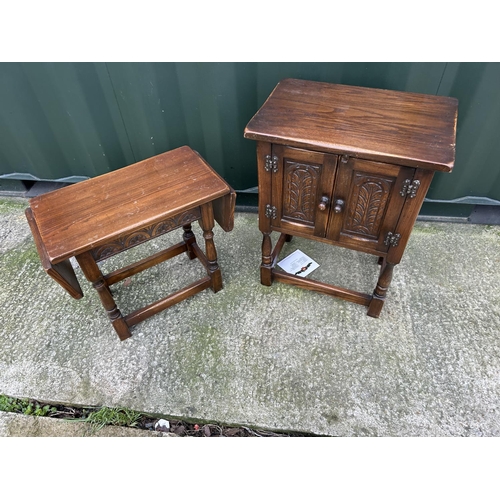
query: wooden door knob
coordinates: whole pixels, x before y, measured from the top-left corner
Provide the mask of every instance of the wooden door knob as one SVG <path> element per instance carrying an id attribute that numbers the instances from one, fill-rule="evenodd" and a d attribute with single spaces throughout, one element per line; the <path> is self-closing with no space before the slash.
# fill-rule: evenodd
<path id="1" fill-rule="evenodd" d="M 329 198 L 325 196 L 321 197 L 318 207 L 320 211 L 325 211 L 329 203 Z"/>
<path id="2" fill-rule="evenodd" d="M 344 207 L 344 201 L 341 199 L 337 199 L 339 200 L 335 200 L 334 205 L 334 212 L 337 213 L 337 214 L 342 212 Z"/>

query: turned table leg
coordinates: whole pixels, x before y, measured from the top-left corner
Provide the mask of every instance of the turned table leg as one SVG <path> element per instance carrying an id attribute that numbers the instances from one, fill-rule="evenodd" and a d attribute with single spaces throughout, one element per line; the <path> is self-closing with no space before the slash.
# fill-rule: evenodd
<path id="1" fill-rule="evenodd" d="M 268 286 L 271 286 L 272 282 L 272 249 L 271 232 L 263 232 L 262 251 L 262 262 L 260 268 L 261 280 L 261 284 Z"/>
<path id="2" fill-rule="evenodd" d="M 187 224 L 183 226 L 184 233 L 183 234 L 183 241 L 186 243 L 187 247 L 187 254 L 190 260 L 192 260 L 196 258 L 196 256 L 192 248 L 192 244 L 196 242 L 195 236 L 193 232 L 192 231 L 192 226 L 191 224 Z"/>
<path id="3" fill-rule="evenodd" d="M 122 341 L 132 336 L 128 326 L 112 296 L 111 292 L 99 268 L 90 252 L 85 253 L 75 257 L 88 281 L 90 281 L 98 293 L 100 299 L 116 332 Z"/>
<path id="4" fill-rule="evenodd" d="M 206 255 L 208 262 L 208 267 L 207 271 L 212 283 L 212 289 L 215 293 L 222 289 L 222 275 L 217 260 L 217 254 L 213 238 L 213 232 L 212 230 L 215 224 L 214 221 L 213 208 L 211 203 L 206 204 L 201 206 L 201 214 L 202 216 L 199 222 L 200 226 L 203 231 L 203 236 L 205 241 Z"/>
<path id="5" fill-rule="evenodd" d="M 387 291 L 390 285 L 392 279 L 394 264 L 386 262 L 382 266 L 378 281 L 373 294 L 368 310 L 368 315 L 377 318 L 380 314 L 386 297 Z"/>

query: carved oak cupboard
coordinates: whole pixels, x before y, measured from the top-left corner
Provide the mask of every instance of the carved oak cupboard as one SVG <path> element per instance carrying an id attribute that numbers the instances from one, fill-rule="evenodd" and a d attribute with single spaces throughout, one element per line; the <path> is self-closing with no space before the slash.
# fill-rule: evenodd
<path id="1" fill-rule="evenodd" d="M 435 171 L 451 172 L 454 164 L 456 127 L 458 103 L 454 98 L 288 79 L 281 81 L 245 129 L 245 137 L 257 141 L 257 157 L 259 184 L 259 227 L 263 234 L 261 274 L 261 283 L 269 286 L 276 280 L 338 297 L 367 306 L 369 316 L 379 317 L 392 276 L 394 266 L 399 263 Z M 378 281 L 372 294 L 366 294 L 286 273 L 275 268 L 282 246 L 294 236 L 303 237 L 368 253 L 378 256 L 381 267 Z M 282 233 L 273 250 L 270 236 L 273 230 Z"/>

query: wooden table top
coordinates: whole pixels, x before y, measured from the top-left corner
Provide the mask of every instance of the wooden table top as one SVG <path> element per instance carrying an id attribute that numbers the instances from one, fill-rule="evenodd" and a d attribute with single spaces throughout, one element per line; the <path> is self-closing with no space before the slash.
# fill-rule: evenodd
<path id="1" fill-rule="evenodd" d="M 54 264 L 110 241 L 148 225 L 153 224 L 220 197 L 230 192 L 230 186 L 196 153 L 189 146 L 184 146 L 120 169 L 31 199 L 30 205 L 50 261 Z"/>
<path id="2" fill-rule="evenodd" d="M 307 81 L 294 79 L 288 79 L 280 82 L 264 104 L 248 124 L 244 134 L 246 138 L 300 147 L 313 148 L 319 151 L 350 154 L 356 157 L 450 172 L 453 168 L 455 157 L 455 142 L 458 102 L 455 98 Z"/>

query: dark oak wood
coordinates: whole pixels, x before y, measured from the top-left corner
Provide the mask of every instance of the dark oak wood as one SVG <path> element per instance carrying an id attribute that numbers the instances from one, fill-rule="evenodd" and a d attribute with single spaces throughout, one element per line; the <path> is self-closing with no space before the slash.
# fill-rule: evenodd
<path id="1" fill-rule="evenodd" d="M 201 206 L 202 217 L 200 221 L 200 225 L 203 231 L 203 235 L 205 242 L 207 262 L 208 266 L 207 271 L 211 279 L 211 284 L 213 292 L 219 292 L 222 288 L 222 278 L 220 269 L 217 260 L 217 254 L 213 238 L 214 217 L 212 205 L 213 204 L 209 203 Z"/>
<path id="2" fill-rule="evenodd" d="M 278 172 L 273 176 L 272 197 L 275 200 L 282 197 L 282 202 L 275 205 L 277 210 L 275 218 L 271 220 L 271 227 L 276 230 L 299 228 L 303 234 L 307 234 L 324 237 L 328 221 L 328 210 L 317 210 L 322 198 L 328 200 L 332 198 L 332 188 L 336 170 L 337 156 L 285 147 L 278 145 L 273 145 L 272 152 L 278 159 Z"/>
<path id="3" fill-rule="evenodd" d="M 129 314 L 125 318 L 125 320 L 130 327 L 180 302 L 210 287 L 211 285 L 211 279 L 208 277 L 204 277 L 188 286 L 150 305 L 144 307 Z"/>
<path id="4" fill-rule="evenodd" d="M 367 306 L 371 303 L 372 296 L 370 295 L 331 285 L 307 278 L 298 277 L 278 270 L 274 270 L 273 275 L 274 279 L 281 282 L 294 285 L 305 289 L 330 295 L 362 305 Z"/>
<path id="5" fill-rule="evenodd" d="M 113 241 L 149 226 L 166 220 L 203 204 L 232 193 L 229 185 L 191 148 L 184 146 L 112 172 L 30 199 L 30 205 L 51 262 L 55 264 L 72 256 Z"/>
<path id="6" fill-rule="evenodd" d="M 263 232 L 262 251 L 262 262 L 260 267 L 261 281 L 262 285 L 271 286 L 273 273 L 274 263 L 276 256 L 273 256 L 273 251 L 271 237 L 270 238 L 271 231 Z"/>
<path id="7" fill-rule="evenodd" d="M 90 251 L 76 255 L 76 258 L 87 280 L 90 281 L 98 293 L 100 299 L 116 332 L 121 340 L 125 340 L 131 336 L 128 326 L 112 295 L 111 291 L 95 260 Z"/>
<path id="8" fill-rule="evenodd" d="M 208 273 L 209 269 L 209 264 L 208 260 L 206 256 L 196 242 L 195 241 L 192 245 L 192 250 L 195 256 L 195 258 L 198 258 L 200 262 L 205 268 Z"/>
<path id="9" fill-rule="evenodd" d="M 452 98 L 288 79 L 280 82 L 247 126 L 244 134 L 246 138 L 257 140 L 257 164 L 259 180 L 259 227 L 263 235 L 262 248 L 261 283 L 268 286 L 275 280 L 332 295 L 367 306 L 369 316 L 378 317 L 382 309 L 395 267 L 400 261 L 435 171 L 451 172 L 454 164 L 456 127 L 458 102 Z M 292 276 L 274 269 L 285 242 L 293 235 L 376 255 L 381 266 L 379 279 L 371 296 L 308 279 Z M 281 233 L 274 250 L 271 243 L 272 230 Z"/>
<path id="10" fill-rule="evenodd" d="M 212 202 L 214 217 L 217 222 L 222 229 L 227 232 L 232 231 L 234 224 L 234 215 L 236 200 L 236 192 L 231 188 L 230 193 L 214 200 Z"/>
<path id="11" fill-rule="evenodd" d="M 97 262 L 108 258 L 121 252 L 134 247 L 147 241 L 169 232 L 181 226 L 190 225 L 190 223 L 200 219 L 201 215 L 200 209 L 198 207 L 169 218 L 165 220 L 127 234 L 123 237 L 114 241 L 92 249 L 92 254 Z"/>
<path id="12" fill-rule="evenodd" d="M 99 177 L 46 194 L 32 199 L 26 213 L 44 269 L 76 299 L 83 295 L 69 258 L 75 256 L 85 276 L 94 286 L 113 326 L 121 341 L 131 336 L 130 327 L 169 307 L 209 287 L 215 292 L 222 290 L 222 278 L 213 237 L 213 230 L 216 219 L 225 231 L 231 231 L 234 224 L 235 192 L 196 152 L 185 146 Z M 114 284 L 185 252 L 190 259 L 198 258 L 207 271 L 207 277 L 125 316 L 121 312 L 114 300 L 110 287 Z M 182 241 L 137 262 L 103 275 L 98 265 L 101 261 L 175 229 L 183 229 Z M 191 225 L 199 220 L 205 242 L 206 256 L 198 246 Z"/>
<path id="13" fill-rule="evenodd" d="M 73 298 L 78 299 L 83 298 L 83 293 L 79 284 L 75 273 L 68 259 L 56 264 L 52 264 L 46 250 L 38 229 L 37 225 L 30 208 L 26 208 L 25 214 L 34 238 L 35 243 L 43 268 L 47 274 L 63 287 Z"/>
<path id="14" fill-rule="evenodd" d="M 174 245 L 151 256 L 145 258 L 130 265 L 114 271 L 104 276 L 106 282 L 108 286 L 112 285 L 134 275 L 161 263 L 185 252 L 188 253 L 188 246 L 184 243 L 179 243 Z"/>
<path id="15" fill-rule="evenodd" d="M 196 258 L 196 256 L 192 248 L 196 241 L 194 234 L 192 231 L 192 225 L 190 224 L 185 224 L 187 225 L 183 225 L 183 239 L 186 245 L 186 251 L 190 260 L 192 260 Z"/>
<path id="16" fill-rule="evenodd" d="M 384 263 L 381 269 L 380 276 L 373 294 L 372 300 L 370 302 L 368 311 L 368 315 L 374 317 L 379 317 L 386 297 L 387 291 L 391 282 L 393 273 L 394 265 L 389 263 Z"/>
<path id="17" fill-rule="evenodd" d="M 402 165 L 446 171 L 452 171 L 455 157 L 455 142 L 458 102 L 455 98 L 333 84 L 292 79 L 288 79 L 280 82 L 262 107 L 245 128 L 245 137 L 255 140 L 264 141 L 320 151 L 330 152 Z"/>
<path id="18" fill-rule="evenodd" d="M 414 169 L 376 162 L 350 158 L 345 162 L 340 162 L 333 196 L 334 200 L 343 200 L 344 208 L 338 213 L 331 210 L 327 238 L 340 243 L 348 242 L 356 246 L 361 245 L 364 249 L 369 248 L 381 251 L 385 251 L 388 246 L 383 243 L 387 232 L 393 230 L 399 218 L 405 198 L 399 195 L 405 180 L 414 176 Z"/>
<path id="19" fill-rule="evenodd" d="M 394 232 L 401 235 L 398 246 L 389 248 L 388 253 L 388 257 L 393 264 L 398 264 L 401 260 L 413 227 L 423 203 L 426 194 L 431 184 L 435 172 L 417 169 L 413 180 L 420 182 L 420 187 L 415 197 L 411 198 L 407 197 L 397 225 Z"/>

